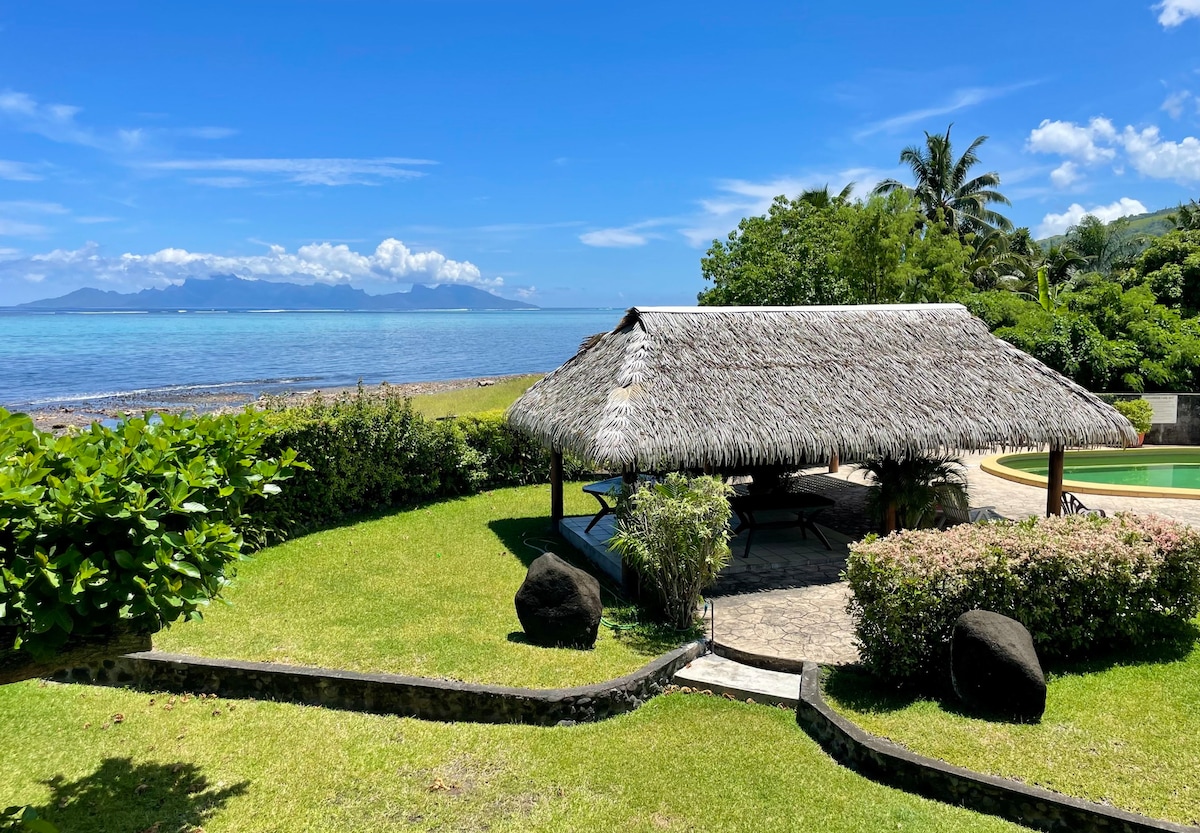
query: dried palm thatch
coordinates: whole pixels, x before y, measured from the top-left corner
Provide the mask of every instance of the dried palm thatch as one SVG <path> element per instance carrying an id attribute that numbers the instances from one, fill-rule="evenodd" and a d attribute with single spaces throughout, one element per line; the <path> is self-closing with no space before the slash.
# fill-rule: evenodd
<path id="1" fill-rule="evenodd" d="M 830 307 L 632 307 L 613 331 L 587 340 L 573 358 L 535 384 L 509 408 L 508 420 L 546 445 L 611 465 L 644 470 L 812 462 L 837 453 L 849 457 L 1010 447 L 1128 445 L 1137 441 L 1131 425 L 1108 404 L 1030 356 L 994 336 L 960 304 Z"/>

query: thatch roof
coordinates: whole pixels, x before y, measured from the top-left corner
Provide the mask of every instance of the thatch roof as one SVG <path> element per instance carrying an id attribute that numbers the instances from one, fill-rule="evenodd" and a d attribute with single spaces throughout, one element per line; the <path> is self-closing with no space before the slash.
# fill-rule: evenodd
<path id="1" fill-rule="evenodd" d="M 958 304 L 832 307 L 634 307 L 611 332 L 589 339 L 574 357 L 531 387 L 508 411 L 509 422 L 546 444 L 603 463 L 644 469 L 786 463 L 823 460 L 836 451 L 847 458 L 918 451 L 1131 444 L 1137 439 L 1130 424 L 1108 404 L 1028 355 L 990 334 L 985 324 Z"/>

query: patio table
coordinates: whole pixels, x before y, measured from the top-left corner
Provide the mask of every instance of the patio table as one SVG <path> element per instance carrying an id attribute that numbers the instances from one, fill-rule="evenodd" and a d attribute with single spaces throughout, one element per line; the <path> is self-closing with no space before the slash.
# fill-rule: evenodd
<path id="1" fill-rule="evenodd" d="M 618 476 L 583 486 L 582 491 L 595 497 L 600 504 L 600 509 L 585 528 L 584 534 L 588 534 L 600 519 L 614 511 L 614 506 L 610 506 L 604 498 L 615 500 L 620 494 L 625 481 L 623 477 Z M 645 475 L 639 475 L 638 479 L 644 482 L 653 481 L 652 477 Z"/>
<path id="2" fill-rule="evenodd" d="M 828 551 L 832 548 L 825 535 L 815 524 L 813 519 L 823 510 L 835 505 L 835 501 L 822 495 L 803 492 L 780 491 L 764 493 L 754 493 L 735 486 L 735 493 L 730 499 L 730 506 L 740 522 L 733 532 L 734 536 L 747 529 L 747 536 L 742 558 L 748 557 L 755 531 L 761 529 L 800 528 L 803 537 L 807 538 L 807 532 L 811 530 Z M 793 516 L 784 519 L 763 521 L 758 519 L 755 513 L 765 511 L 786 511 Z"/>

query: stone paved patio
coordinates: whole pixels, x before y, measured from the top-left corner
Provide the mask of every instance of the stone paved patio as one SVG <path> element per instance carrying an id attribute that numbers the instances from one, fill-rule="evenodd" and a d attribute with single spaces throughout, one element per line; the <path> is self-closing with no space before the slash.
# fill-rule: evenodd
<path id="1" fill-rule="evenodd" d="M 740 536 L 731 542 L 735 557 L 709 594 L 712 603 L 708 622 L 719 650 L 737 658 L 755 654 L 777 668 L 791 668 L 806 660 L 829 664 L 856 663 L 858 655 L 853 643 L 853 623 L 845 609 L 849 594 L 847 583 L 839 580 L 850 544 L 871 529 L 865 515 L 869 487 L 854 468 L 846 465 L 839 473 L 827 474 L 823 468 L 808 469 L 807 487 L 833 498 L 838 503 L 819 518 L 834 550 L 828 551 L 812 539 L 802 539 L 797 530 L 766 530 L 758 533 L 749 559 L 741 559 Z M 964 455 L 973 506 L 992 506 L 1005 517 L 1021 518 L 1045 513 L 1045 490 L 1008 481 L 983 472 L 978 465 L 987 454 Z M 1078 495 L 1087 506 L 1111 513 L 1119 511 L 1153 512 L 1200 527 L 1200 501 Z M 613 523 L 610 516 L 599 523 L 586 541 L 579 537 L 589 518 L 564 520 L 564 531 L 576 546 L 603 549 Z M 829 530 L 826 522 L 840 531 Z"/>

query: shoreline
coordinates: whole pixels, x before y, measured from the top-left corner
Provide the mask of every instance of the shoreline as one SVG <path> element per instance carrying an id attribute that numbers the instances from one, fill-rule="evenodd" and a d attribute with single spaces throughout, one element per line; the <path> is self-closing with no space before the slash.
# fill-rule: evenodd
<path id="1" fill-rule="evenodd" d="M 252 393 L 245 391 L 214 392 L 208 391 L 147 391 L 143 394 L 133 394 L 76 400 L 44 407 L 8 409 L 14 413 L 25 413 L 33 419 L 35 427 L 43 431 L 63 431 L 71 427 L 81 428 L 125 415 L 147 412 L 162 413 L 209 413 L 233 411 L 269 400 L 277 401 L 300 400 L 316 396 L 331 397 L 356 392 L 358 385 L 304 388 L 291 388 L 275 392 Z M 406 397 L 439 393 L 489 385 L 538 374 L 534 373 L 520 373 L 391 384 L 386 382 L 362 386 L 368 395 L 377 395 L 385 385 L 391 393 Z"/>

